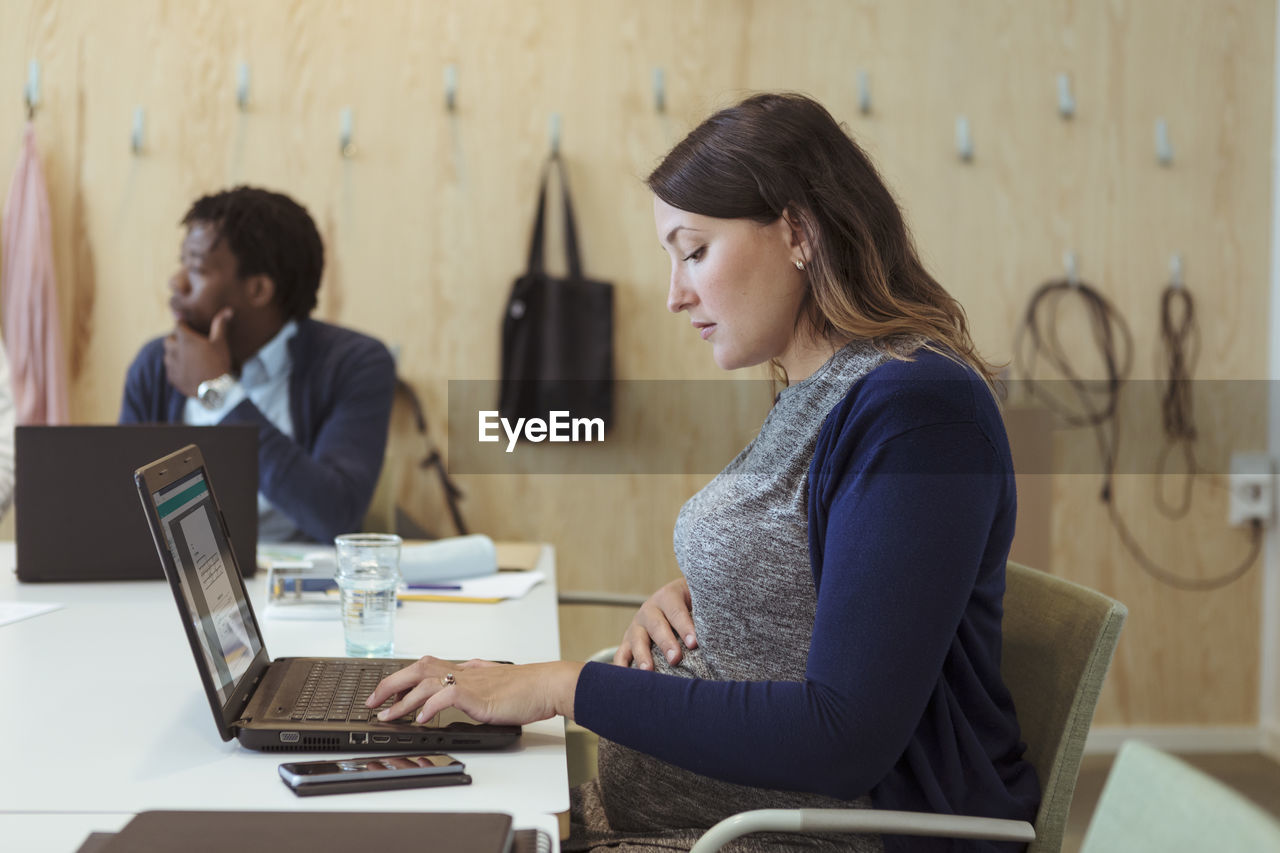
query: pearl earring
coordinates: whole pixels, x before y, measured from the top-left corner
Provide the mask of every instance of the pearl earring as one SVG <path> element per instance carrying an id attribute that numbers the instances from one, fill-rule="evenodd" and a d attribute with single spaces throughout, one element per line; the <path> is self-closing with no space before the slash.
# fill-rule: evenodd
<path id="1" fill-rule="evenodd" d="M 804 271 L 804 265 L 801 261 L 797 260 L 793 262 L 797 270 Z"/>

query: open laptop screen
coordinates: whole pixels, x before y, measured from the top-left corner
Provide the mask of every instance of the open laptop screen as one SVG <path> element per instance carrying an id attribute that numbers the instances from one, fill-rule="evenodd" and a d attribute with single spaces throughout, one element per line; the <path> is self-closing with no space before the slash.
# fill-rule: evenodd
<path id="1" fill-rule="evenodd" d="M 262 648 L 230 548 L 216 513 L 203 469 L 198 469 L 179 481 L 154 492 L 152 496 L 170 553 L 177 568 L 182 590 L 205 661 L 216 682 L 220 702 L 225 704 Z"/>

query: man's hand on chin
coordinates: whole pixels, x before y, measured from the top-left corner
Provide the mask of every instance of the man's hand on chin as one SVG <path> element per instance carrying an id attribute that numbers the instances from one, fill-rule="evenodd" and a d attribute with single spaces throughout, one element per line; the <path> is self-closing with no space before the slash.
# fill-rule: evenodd
<path id="1" fill-rule="evenodd" d="M 164 363 L 169 382 L 186 397 L 194 397 L 201 382 L 229 373 L 233 367 L 227 337 L 227 326 L 232 316 L 232 309 L 228 307 L 219 311 L 212 320 L 208 337 L 202 335 L 184 322 L 179 321 L 174 330 L 164 341 Z"/>

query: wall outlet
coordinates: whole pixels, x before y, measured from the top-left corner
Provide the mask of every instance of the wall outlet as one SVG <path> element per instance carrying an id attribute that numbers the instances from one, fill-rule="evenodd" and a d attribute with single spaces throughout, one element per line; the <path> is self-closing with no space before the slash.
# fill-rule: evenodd
<path id="1" fill-rule="evenodd" d="M 1241 526 L 1257 520 L 1264 526 L 1269 526 L 1273 517 L 1275 480 L 1273 459 L 1264 452 L 1237 452 L 1232 455 L 1229 482 L 1230 499 L 1229 506 L 1229 523 L 1233 526 Z"/>

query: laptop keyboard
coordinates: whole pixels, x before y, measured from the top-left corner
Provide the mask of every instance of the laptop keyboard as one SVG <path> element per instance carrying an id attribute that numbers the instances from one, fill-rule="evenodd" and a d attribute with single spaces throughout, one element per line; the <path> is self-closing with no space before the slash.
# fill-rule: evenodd
<path id="1" fill-rule="evenodd" d="M 375 709 L 365 708 L 364 701 L 382 679 L 401 668 L 401 663 L 381 663 L 359 660 L 317 661 L 312 664 L 290 715 L 292 721 L 323 721 L 366 722 L 374 718 L 376 714 L 392 704 L 391 698 Z M 413 719 L 411 715 L 402 719 L 409 721 Z"/>

